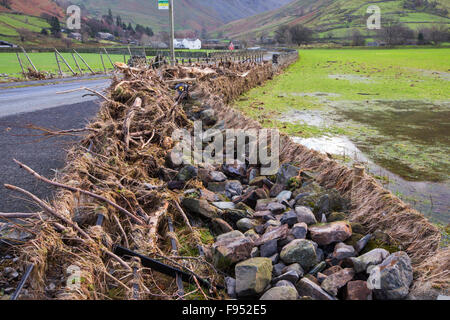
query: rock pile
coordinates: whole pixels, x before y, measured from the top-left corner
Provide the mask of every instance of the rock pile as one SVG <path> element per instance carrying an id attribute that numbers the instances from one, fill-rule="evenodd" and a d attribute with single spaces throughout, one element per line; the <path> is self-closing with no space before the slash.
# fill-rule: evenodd
<path id="1" fill-rule="evenodd" d="M 235 164 L 197 168 L 189 165 L 177 168 L 178 172 L 171 184 L 180 188 L 189 179 L 200 179 L 202 187 L 184 191 L 183 207 L 191 217 L 199 217 L 208 224 L 216 239 L 208 255 L 216 267 L 230 275 L 225 281 L 229 297 L 238 299 L 259 298 L 263 300 L 277 300 L 315 299 L 326 300 L 344 299 L 355 300 L 388 299 L 402 299 L 407 296 L 412 282 L 412 268 L 409 256 L 391 244 L 382 232 L 367 235 L 363 226 L 348 221 L 349 203 L 334 190 L 326 190 L 315 182 L 313 172 L 304 171 L 296 164 L 283 164 L 275 176 L 260 176 L 258 167 L 236 161 Z M 201 119 L 206 127 L 219 126 L 212 110 L 206 107 L 197 114 L 208 114 L 204 118 L 190 113 L 191 119 Z"/>

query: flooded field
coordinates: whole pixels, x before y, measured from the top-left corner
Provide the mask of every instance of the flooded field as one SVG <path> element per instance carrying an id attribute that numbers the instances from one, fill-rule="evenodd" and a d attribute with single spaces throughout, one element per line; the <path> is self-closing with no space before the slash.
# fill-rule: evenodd
<path id="1" fill-rule="evenodd" d="M 262 120 L 265 126 L 276 126 L 293 137 L 298 142 L 308 147 L 331 155 L 337 160 L 349 165 L 356 161 L 364 163 L 370 173 L 395 194 L 437 223 L 450 224 L 450 86 L 448 77 L 450 69 L 450 49 L 433 49 L 423 50 L 405 49 L 401 50 L 312 50 L 301 53 L 301 61 L 289 69 L 287 73 L 248 94 L 249 101 L 240 103 L 238 107 L 257 119 Z M 245 108 L 256 101 L 262 108 L 253 111 Z"/>

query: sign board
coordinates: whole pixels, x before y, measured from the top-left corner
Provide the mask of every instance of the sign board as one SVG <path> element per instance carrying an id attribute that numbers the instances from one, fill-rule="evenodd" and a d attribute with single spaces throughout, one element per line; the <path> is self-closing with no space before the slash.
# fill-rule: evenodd
<path id="1" fill-rule="evenodd" d="M 169 0 L 158 0 L 158 9 L 161 10 L 169 10 Z"/>

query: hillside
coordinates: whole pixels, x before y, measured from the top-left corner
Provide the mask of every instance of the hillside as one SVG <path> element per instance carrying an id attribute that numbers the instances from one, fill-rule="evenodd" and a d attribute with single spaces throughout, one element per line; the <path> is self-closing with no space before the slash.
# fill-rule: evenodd
<path id="1" fill-rule="evenodd" d="M 10 0 L 8 6 L 0 5 L 0 12 L 15 12 L 22 13 L 26 15 L 35 16 L 40 16 L 43 14 L 47 14 L 61 18 L 64 17 L 64 12 L 60 6 L 51 0 Z"/>
<path id="2" fill-rule="evenodd" d="M 213 1 L 209 0 L 177 0 L 175 4 L 175 22 L 177 30 L 187 30 L 185 29 L 200 31 L 204 29 L 209 31 L 219 27 L 231 21 L 255 15 L 268 10 L 272 10 L 280 7 L 292 1 L 293 0 L 217 0 Z M 127 22 L 138 23 L 145 26 L 149 26 L 156 31 L 167 30 L 169 26 L 168 23 L 168 12 L 157 10 L 157 0 L 73 0 L 71 2 L 79 5 L 92 16 L 99 17 L 106 14 L 110 8 L 114 15 L 120 14 L 123 20 Z"/>
<path id="3" fill-rule="evenodd" d="M 357 29 L 366 32 L 366 23 L 368 15 L 366 10 L 370 4 L 378 5 L 381 9 L 382 19 L 391 18 L 397 19 L 413 29 L 423 26 L 429 26 L 436 23 L 450 24 L 449 15 L 438 14 L 428 8 L 420 7 L 409 9 L 404 8 L 404 0 L 371 1 L 359 0 L 297 0 L 278 9 L 260 14 L 253 17 L 232 22 L 215 30 L 214 34 L 222 33 L 226 36 L 233 38 L 255 38 L 263 35 L 268 36 L 273 35 L 274 31 L 281 25 L 287 25 L 304 24 L 318 32 L 318 37 L 346 37 L 352 30 Z M 439 0 L 437 9 L 446 9 L 450 12 L 450 3 L 446 0 Z"/>

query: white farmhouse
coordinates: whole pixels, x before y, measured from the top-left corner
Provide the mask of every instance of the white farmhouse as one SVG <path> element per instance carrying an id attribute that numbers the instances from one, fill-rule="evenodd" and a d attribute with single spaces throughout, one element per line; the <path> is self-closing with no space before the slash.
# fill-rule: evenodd
<path id="1" fill-rule="evenodd" d="M 174 39 L 174 47 L 177 49 L 184 49 L 197 50 L 202 48 L 202 43 L 200 39 Z"/>

